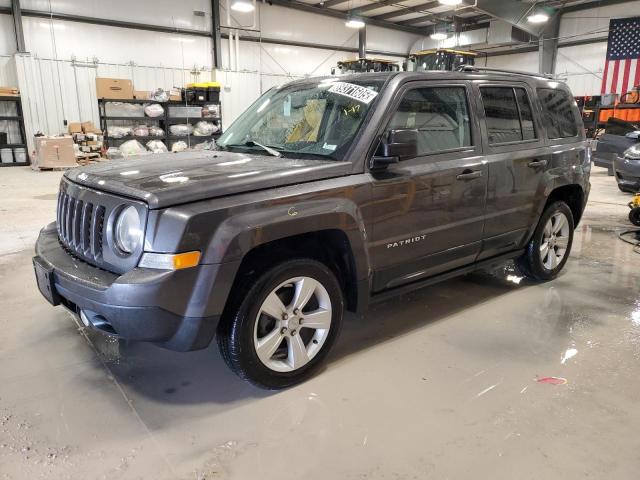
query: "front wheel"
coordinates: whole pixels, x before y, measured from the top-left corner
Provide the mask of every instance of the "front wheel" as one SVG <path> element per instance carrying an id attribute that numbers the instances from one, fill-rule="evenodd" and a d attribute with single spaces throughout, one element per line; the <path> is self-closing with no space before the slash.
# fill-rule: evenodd
<path id="1" fill-rule="evenodd" d="M 546 281 L 555 278 L 563 268 L 568 259 L 572 244 L 574 233 L 574 222 L 572 213 L 567 204 L 561 201 L 557 201 L 547 207 L 542 215 L 531 240 L 527 245 L 526 253 L 516 261 L 519 269 L 526 277 L 538 281 Z"/>
<path id="2" fill-rule="evenodd" d="M 222 356 L 229 367 L 241 377 L 260 387 L 270 389 L 281 389 L 300 383 L 309 377 L 320 364 L 332 346 L 340 329 L 344 305 L 342 290 L 333 272 L 322 263 L 309 259 L 294 259 L 280 264 L 268 270 L 237 292 L 219 327 L 217 339 Z"/>

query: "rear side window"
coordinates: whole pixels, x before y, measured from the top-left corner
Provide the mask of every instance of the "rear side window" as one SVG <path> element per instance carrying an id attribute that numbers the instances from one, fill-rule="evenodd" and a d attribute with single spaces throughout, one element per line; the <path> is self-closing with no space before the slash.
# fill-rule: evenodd
<path id="1" fill-rule="evenodd" d="M 418 129 L 418 155 L 424 155 L 471 146 L 471 136 L 470 121 L 465 87 L 429 87 L 410 90 L 404 96 L 390 123 L 389 129 Z"/>
<path id="2" fill-rule="evenodd" d="M 531 106 L 525 89 L 509 87 L 481 87 L 481 95 L 485 113 L 485 120 L 488 132 L 488 139 L 490 144 L 499 144 L 536 139 Z"/>
<path id="3" fill-rule="evenodd" d="M 573 99 L 566 91 L 548 88 L 539 88 L 537 91 L 543 108 L 544 120 L 548 136 L 551 139 L 574 137 L 578 134 L 578 129 L 573 109 Z"/>
<path id="4" fill-rule="evenodd" d="M 522 133 L 524 140 L 531 140 L 536 138 L 532 111 L 526 90 L 522 88 L 515 88 L 517 102 L 520 112 Z"/>

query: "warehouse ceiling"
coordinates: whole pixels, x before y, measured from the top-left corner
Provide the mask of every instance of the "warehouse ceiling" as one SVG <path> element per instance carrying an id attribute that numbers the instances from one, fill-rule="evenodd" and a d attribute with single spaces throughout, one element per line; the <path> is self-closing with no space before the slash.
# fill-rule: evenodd
<path id="1" fill-rule="evenodd" d="M 532 24 L 527 22 L 526 17 L 542 9 L 551 15 L 564 9 L 571 10 L 601 6 L 619 2 L 621 0 L 577 0 L 573 1 L 551 0 L 544 1 L 514 0 L 469 0 L 457 5 L 445 5 L 452 2 L 434 0 L 430 1 L 422 0 L 267 0 L 269 3 L 327 15 L 334 17 L 356 16 L 362 18 L 368 24 L 387 27 L 422 34 L 433 33 L 434 29 L 445 27 L 452 31 L 468 30 L 494 19 L 503 20 L 537 36 L 545 24 Z"/>

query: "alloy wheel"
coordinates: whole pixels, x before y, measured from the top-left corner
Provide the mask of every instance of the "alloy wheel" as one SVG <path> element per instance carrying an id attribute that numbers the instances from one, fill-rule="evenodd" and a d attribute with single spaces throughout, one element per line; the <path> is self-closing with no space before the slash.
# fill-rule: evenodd
<path id="1" fill-rule="evenodd" d="M 543 264 L 546 269 L 551 270 L 555 269 L 562 261 L 565 256 L 569 242 L 570 230 L 569 222 L 565 214 L 560 211 L 551 216 L 545 225 L 543 232 L 542 240 L 540 244 L 540 257 Z"/>
<path id="2" fill-rule="evenodd" d="M 325 287 L 312 277 L 303 276 L 289 279 L 276 287 L 267 295 L 258 312 L 254 328 L 254 347 L 260 361 L 271 370 L 279 372 L 291 372 L 302 368 L 318 354 L 327 338 L 331 327 L 332 309 L 330 297 Z"/>

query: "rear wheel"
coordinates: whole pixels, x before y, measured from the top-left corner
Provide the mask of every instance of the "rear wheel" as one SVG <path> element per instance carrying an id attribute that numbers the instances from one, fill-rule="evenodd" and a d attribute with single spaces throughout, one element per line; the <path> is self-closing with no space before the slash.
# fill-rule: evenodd
<path id="1" fill-rule="evenodd" d="M 539 281 L 546 281 L 555 278 L 562 269 L 567 261 L 572 244 L 574 232 L 574 224 L 572 212 L 565 202 L 557 201 L 547 207 L 540 219 L 532 238 L 526 248 L 526 253 L 516 261 L 519 269 L 526 277 Z"/>
<path id="2" fill-rule="evenodd" d="M 308 378 L 320 364 L 333 344 L 340 330 L 343 311 L 343 296 L 339 283 L 331 270 L 321 263 L 310 259 L 297 259 L 284 262 L 268 270 L 238 292 L 220 325 L 217 338 L 222 355 L 229 367 L 241 377 L 262 388 L 273 389 L 285 388 L 301 382 Z"/>
<path id="3" fill-rule="evenodd" d="M 629 219 L 632 224 L 636 226 L 640 226 L 640 207 L 635 207 L 630 210 L 629 215 Z"/>

